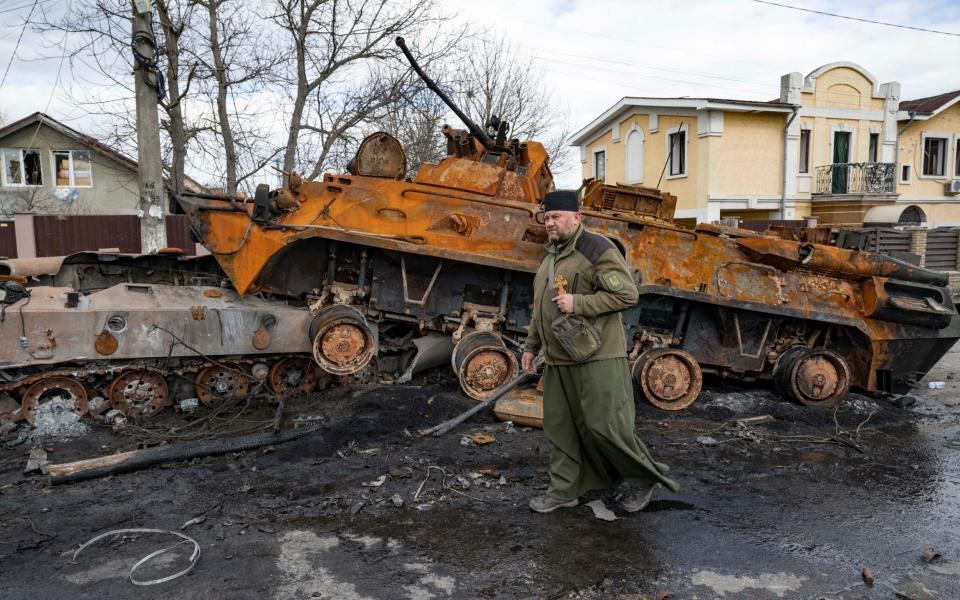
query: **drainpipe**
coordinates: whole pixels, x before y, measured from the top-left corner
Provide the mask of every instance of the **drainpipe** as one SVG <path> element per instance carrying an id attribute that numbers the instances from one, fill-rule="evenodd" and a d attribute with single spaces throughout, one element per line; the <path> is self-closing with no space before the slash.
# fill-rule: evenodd
<path id="1" fill-rule="evenodd" d="M 916 117 L 916 111 L 908 111 L 909 120 L 897 133 L 897 155 L 899 148 L 899 138 L 902 133 L 912 124 Z"/>
<path id="2" fill-rule="evenodd" d="M 785 124 L 784 129 L 784 144 L 783 173 L 782 186 L 781 203 L 781 219 L 785 220 L 786 210 L 786 195 L 787 183 L 789 175 L 787 172 L 788 150 L 788 135 L 787 131 L 800 110 L 800 105 L 794 105 L 792 114 Z"/>

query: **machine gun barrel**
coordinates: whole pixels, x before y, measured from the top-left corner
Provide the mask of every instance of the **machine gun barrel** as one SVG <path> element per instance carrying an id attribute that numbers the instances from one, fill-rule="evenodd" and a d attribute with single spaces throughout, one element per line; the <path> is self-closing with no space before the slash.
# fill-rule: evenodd
<path id="1" fill-rule="evenodd" d="M 495 146 L 494 142 L 487 134 L 484 130 L 475 123 L 462 111 L 453 102 L 421 68 L 406 45 L 403 37 L 397 37 L 395 41 L 414 70 L 430 89 L 438 95 L 441 99 L 457 116 L 468 128 L 471 134 L 488 150 L 492 150 Z"/>

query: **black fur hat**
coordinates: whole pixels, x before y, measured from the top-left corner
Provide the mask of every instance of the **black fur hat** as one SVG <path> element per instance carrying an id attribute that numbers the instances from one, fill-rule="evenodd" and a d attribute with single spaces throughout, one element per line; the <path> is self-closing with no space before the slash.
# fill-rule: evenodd
<path id="1" fill-rule="evenodd" d="M 564 211 L 577 212 L 580 210 L 578 192 L 571 190 L 560 190 L 547 193 L 544 198 L 543 207 L 543 212 L 558 211 Z"/>

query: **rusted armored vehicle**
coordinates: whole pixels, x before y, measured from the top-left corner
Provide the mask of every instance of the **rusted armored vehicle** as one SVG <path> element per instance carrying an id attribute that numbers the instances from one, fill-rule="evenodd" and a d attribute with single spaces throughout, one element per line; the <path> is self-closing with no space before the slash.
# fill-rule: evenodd
<path id="1" fill-rule="evenodd" d="M 28 418 L 47 394 L 67 392 L 82 410 L 95 389 L 107 398 L 107 406 L 147 415 L 180 398 L 196 395 L 205 404 L 248 394 L 252 386 L 266 384 L 278 393 L 308 392 L 322 380 L 335 381 L 371 373 L 403 382 L 418 370 L 449 361 L 466 394 L 481 400 L 517 374 L 519 349 L 529 323 L 533 280 L 547 235 L 538 215 L 542 198 L 554 185 L 543 145 L 508 138 L 509 125 L 495 119 L 481 128 L 463 115 L 407 55 L 415 69 L 467 125 L 466 131 L 444 127 L 448 156 L 437 164 L 425 164 L 409 179 L 402 146 L 384 132 L 366 138 L 346 172 L 307 182 L 292 173 L 282 190 L 260 186 L 254 198 L 184 195 L 179 201 L 210 256 L 190 259 L 177 255 L 128 256 L 86 253 L 49 266 L 9 261 L 1 274 L 28 284 L 29 297 L 7 296 L 0 325 L 0 393 L 0 417 Z M 676 198 L 650 188 L 589 182 L 581 189 L 584 225 L 607 236 L 623 252 L 641 291 L 638 304 L 623 314 L 633 372 L 643 396 L 658 407 L 673 410 L 688 406 L 700 394 L 703 372 L 742 380 L 769 379 L 789 397 L 810 406 L 835 406 L 852 386 L 868 392 L 904 392 L 929 370 L 960 336 L 960 319 L 947 291 L 945 276 L 879 254 L 779 239 L 708 224 L 689 231 L 673 223 Z M 529 389 L 516 397 L 537 398 Z M 536 407 L 525 414 L 536 421 Z"/>
<path id="2" fill-rule="evenodd" d="M 405 179 L 403 149 L 386 134 L 374 134 L 363 143 L 347 175 L 325 175 L 321 181 L 303 181 L 293 175 L 285 190 L 260 190 L 252 203 L 186 197 L 181 201 L 197 232 L 242 296 L 256 292 L 301 299 L 317 314 L 309 332 L 314 359 L 331 374 L 359 369 L 379 354 L 412 351 L 449 340 L 453 365 L 465 392 L 479 400 L 517 372 L 516 351 L 530 317 L 531 280 L 541 257 L 545 231 L 537 219 L 539 203 L 552 184 L 547 155 L 540 143 L 506 139 L 507 125 L 495 119 L 483 129 L 468 120 L 420 69 L 399 40 L 413 67 L 469 127 L 464 131 L 444 127 L 449 156 L 436 165 L 424 165 L 413 179 Z M 582 205 L 585 225 L 609 237 L 624 253 L 636 276 L 641 296 L 637 306 L 624 314 L 634 373 L 644 395 L 655 405 L 673 410 L 688 405 L 699 393 L 703 371 L 742 379 L 771 378 L 785 394 L 808 405 L 833 406 L 853 386 L 869 392 L 904 392 L 960 338 L 960 325 L 943 276 L 878 254 L 776 239 L 741 230 L 705 225 L 691 232 L 672 223 L 675 198 L 650 189 L 593 182 L 584 188 Z"/>
<path id="3" fill-rule="evenodd" d="M 171 404 L 175 397 L 211 404 L 229 398 L 244 397 L 259 381 L 280 396 L 312 391 L 322 376 L 310 360 L 309 347 L 300 331 L 310 324 L 310 313 L 298 307 L 253 296 L 240 298 L 211 256 L 192 258 L 176 253 L 141 255 L 83 252 L 71 256 L 3 261 L 0 265 L 0 336 L 7 342 L 0 353 L 0 421 L 32 421 L 39 404 L 49 397 L 67 398 L 79 413 L 100 414 L 115 408 L 129 417 L 148 416 Z"/>

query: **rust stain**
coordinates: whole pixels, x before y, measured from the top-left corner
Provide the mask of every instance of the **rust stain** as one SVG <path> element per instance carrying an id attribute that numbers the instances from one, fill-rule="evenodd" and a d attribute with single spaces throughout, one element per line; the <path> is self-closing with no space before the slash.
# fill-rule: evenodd
<path id="1" fill-rule="evenodd" d="M 268 330 L 264 326 L 257 329 L 252 337 L 251 344 L 258 350 L 265 350 L 272 344 L 272 338 Z"/>
<path id="2" fill-rule="evenodd" d="M 98 353 L 106 356 L 114 354 L 117 350 L 119 346 L 118 341 L 114 335 L 105 329 L 104 328 L 97 336 L 95 340 L 95 348 Z"/>

